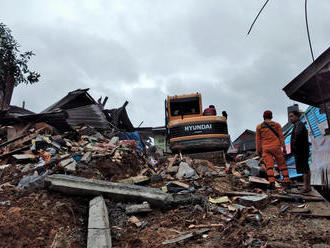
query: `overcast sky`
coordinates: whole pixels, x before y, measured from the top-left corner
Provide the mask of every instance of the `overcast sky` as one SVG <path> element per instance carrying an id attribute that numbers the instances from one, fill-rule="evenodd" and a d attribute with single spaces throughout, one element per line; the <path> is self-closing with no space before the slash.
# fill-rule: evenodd
<path id="1" fill-rule="evenodd" d="M 201 92 L 204 107 L 213 103 L 219 112 L 226 110 L 229 115 L 229 129 L 233 139 L 246 129 L 254 129 L 261 120 L 264 109 L 272 109 L 275 119 L 284 125 L 287 119 L 286 107 L 294 103 L 286 97 L 282 89 L 311 62 L 304 21 L 304 1 L 291 0 L 281 1 L 271 0 L 256 24 L 250 36 L 246 36 L 249 26 L 265 0 L 92 0 L 66 1 L 1 0 L 0 21 L 12 29 L 14 36 L 25 50 L 33 50 L 36 55 L 30 63 L 32 68 L 40 72 L 42 78 L 38 84 L 31 86 L 19 86 L 15 90 L 11 104 L 21 106 L 22 101 L 26 100 L 26 107 L 35 112 L 39 112 L 64 96 L 70 91 L 79 88 L 91 88 L 90 92 L 94 97 L 109 96 L 107 108 L 119 107 L 125 100 L 129 100 L 128 110 L 130 118 L 135 126 L 144 121 L 143 126 L 155 126 L 164 125 L 164 100 L 167 95 Z M 330 45 L 330 0 L 309 0 L 310 29 L 316 57 Z"/>

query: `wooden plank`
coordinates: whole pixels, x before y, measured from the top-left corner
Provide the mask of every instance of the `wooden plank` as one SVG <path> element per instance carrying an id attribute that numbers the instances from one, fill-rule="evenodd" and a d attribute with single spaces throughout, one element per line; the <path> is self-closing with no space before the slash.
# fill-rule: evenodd
<path id="1" fill-rule="evenodd" d="M 7 153 L 4 153 L 0 155 L 0 158 L 5 158 L 3 157 L 9 156 L 15 154 L 19 152 L 30 148 L 30 145 L 25 145 L 27 146 L 24 146 L 20 148 L 14 150 Z"/>
<path id="2" fill-rule="evenodd" d="M 307 201 L 324 201 L 322 197 L 312 196 L 308 196 L 296 194 L 285 195 L 277 194 L 271 194 L 268 196 L 275 198 L 285 200 L 295 201 L 296 197 L 300 198 Z M 255 193 L 249 192 L 227 191 L 229 192 L 222 192 L 223 195 L 238 196 L 262 196 L 262 194 Z"/>
<path id="3" fill-rule="evenodd" d="M 293 209 L 289 211 L 290 213 L 301 214 L 306 214 L 311 212 L 311 210 L 307 208 L 296 208 L 294 209 Z"/>
<path id="4" fill-rule="evenodd" d="M 164 245 L 172 244 L 186 240 L 194 237 L 199 236 L 211 230 L 207 228 L 203 229 L 201 229 L 194 232 L 189 233 L 187 234 L 174 239 L 172 239 L 161 243 Z"/>
<path id="5" fill-rule="evenodd" d="M 245 192 L 233 191 L 230 191 L 226 192 L 221 192 L 222 194 L 232 196 L 262 196 L 263 194 L 256 193 L 250 192 Z"/>
<path id="6" fill-rule="evenodd" d="M 300 198 L 306 201 L 324 201 L 322 197 L 309 196 L 294 194 L 287 195 L 275 194 L 271 194 L 271 197 L 279 199 L 286 200 L 294 201 L 297 199 L 295 198 Z"/>
<path id="7" fill-rule="evenodd" d="M 0 146 L 1 147 L 5 146 L 18 140 L 27 136 L 29 135 L 27 134 L 23 134 L 25 135 L 21 135 L 5 142 L 1 143 Z"/>
<path id="8" fill-rule="evenodd" d="M 301 214 L 302 216 L 311 217 L 317 217 L 330 218 L 330 214 L 329 212 L 323 213 L 319 212 L 321 213 L 305 213 L 307 214 L 303 213 Z"/>
<path id="9" fill-rule="evenodd" d="M 178 156 L 178 154 L 175 154 L 175 155 L 170 162 L 168 168 L 171 168 L 175 162 Z"/>
<path id="10" fill-rule="evenodd" d="M 33 139 L 34 138 L 39 134 L 39 132 L 43 131 L 43 130 L 47 128 L 44 127 L 42 128 L 41 128 L 37 130 L 33 133 L 31 134 L 27 134 L 21 135 L 5 142 L 1 144 L 0 143 L 0 147 L 2 147 L 12 143 L 19 140 L 23 138 L 22 144 Z"/>
<path id="11" fill-rule="evenodd" d="M 252 176 L 249 177 L 249 182 L 268 185 L 271 183 L 266 179 L 263 178 Z"/>
<path id="12" fill-rule="evenodd" d="M 196 225 L 192 224 L 187 228 L 192 229 L 199 228 L 203 228 L 218 227 L 224 227 L 224 224 L 204 224 Z"/>

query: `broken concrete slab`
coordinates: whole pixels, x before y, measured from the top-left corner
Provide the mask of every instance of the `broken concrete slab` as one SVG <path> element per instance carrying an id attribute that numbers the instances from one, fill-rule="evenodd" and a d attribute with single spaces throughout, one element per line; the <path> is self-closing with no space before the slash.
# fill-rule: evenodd
<path id="1" fill-rule="evenodd" d="M 88 228 L 97 229 L 104 229 L 109 228 L 109 220 L 107 208 L 105 202 L 103 198 L 103 196 L 97 196 L 90 201 L 89 206 L 89 211 Z"/>
<path id="2" fill-rule="evenodd" d="M 98 180 L 59 174 L 54 174 L 56 175 L 51 175 L 46 178 L 46 182 L 50 184 L 50 189 L 62 192 L 67 194 L 86 195 L 99 195 L 101 194 L 109 197 L 113 200 L 122 201 L 139 201 L 141 202 L 146 201 L 155 206 L 162 207 L 166 207 L 173 202 L 173 197 L 169 194 L 165 193 L 159 189 L 128 184 L 110 182 L 106 181 Z"/>
<path id="3" fill-rule="evenodd" d="M 141 204 L 134 204 L 126 206 L 125 210 L 126 214 L 130 214 L 143 213 L 151 212 L 153 210 L 150 208 L 150 204 L 148 202 L 144 202 Z"/>
<path id="4" fill-rule="evenodd" d="M 111 243 L 110 246 L 106 244 L 111 240 L 111 236 L 110 234 L 107 230 L 101 229 L 89 229 L 88 232 L 88 237 L 87 248 L 110 248 L 112 247 Z"/>
<path id="5" fill-rule="evenodd" d="M 59 164 L 60 166 L 65 167 L 76 160 L 72 159 L 74 158 L 70 158 L 62 160 Z"/>
<path id="6" fill-rule="evenodd" d="M 90 201 L 89 208 L 88 230 L 88 234 L 87 247 L 90 248 L 111 248 L 112 246 L 109 219 L 108 211 L 104 200 L 102 196 L 98 196 Z"/>
<path id="7" fill-rule="evenodd" d="M 188 164 L 189 163 L 183 162 L 181 162 L 179 166 L 179 169 L 176 175 L 176 176 L 178 179 L 185 178 L 190 178 L 196 175 L 196 174 L 195 170 L 191 168 Z"/>
<path id="8" fill-rule="evenodd" d="M 250 169 L 251 176 L 259 176 L 261 171 L 261 167 L 259 166 L 259 162 L 257 160 L 253 159 L 248 159 L 246 163 L 246 164 Z"/>
<path id="9" fill-rule="evenodd" d="M 65 166 L 65 169 L 68 171 L 75 171 L 76 169 L 77 164 L 74 160 L 73 162 Z"/>
<path id="10" fill-rule="evenodd" d="M 68 158 L 68 159 L 63 160 L 58 164 L 61 166 L 65 168 L 66 170 L 71 171 L 75 171 L 77 166 L 77 165 L 76 161 L 72 158 Z"/>

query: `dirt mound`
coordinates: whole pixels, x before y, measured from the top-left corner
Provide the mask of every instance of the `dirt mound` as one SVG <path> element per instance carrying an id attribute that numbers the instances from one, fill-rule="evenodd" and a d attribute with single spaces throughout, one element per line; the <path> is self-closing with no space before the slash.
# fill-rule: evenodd
<path id="1" fill-rule="evenodd" d="M 59 194 L 51 193 L 45 191 L 25 193 L 19 192 L 16 189 L 8 188 L 0 194 L 0 247 L 50 247 L 54 241 L 56 235 L 57 243 L 67 245 L 62 247 L 86 247 L 85 239 L 87 232 L 88 201 L 83 199 L 68 197 Z"/>

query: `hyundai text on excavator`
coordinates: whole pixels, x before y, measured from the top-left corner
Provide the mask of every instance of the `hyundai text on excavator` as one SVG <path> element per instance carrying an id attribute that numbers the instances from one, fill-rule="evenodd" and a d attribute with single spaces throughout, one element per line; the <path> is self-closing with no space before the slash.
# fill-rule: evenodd
<path id="1" fill-rule="evenodd" d="M 220 116 L 207 116 L 203 115 L 202 100 L 200 92 L 195 94 L 168 96 L 165 102 L 165 118 L 169 148 L 174 152 L 198 152 L 227 150 L 230 145 L 230 138 L 228 132 L 227 121 L 226 117 Z"/>

